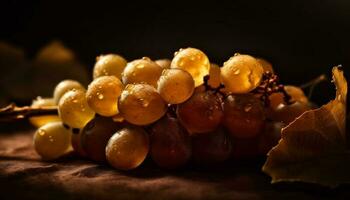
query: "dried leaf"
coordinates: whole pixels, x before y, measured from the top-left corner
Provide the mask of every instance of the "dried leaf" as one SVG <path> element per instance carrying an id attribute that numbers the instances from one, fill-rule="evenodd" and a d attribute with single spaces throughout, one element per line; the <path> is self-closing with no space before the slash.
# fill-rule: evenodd
<path id="1" fill-rule="evenodd" d="M 283 182 L 294 182 L 292 181 L 314 183 L 332 187 L 335 187 L 343 183 L 350 183 L 350 173 L 348 173 L 350 166 L 350 152 L 347 151 L 346 144 L 346 133 L 345 129 L 346 109 L 347 82 L 343 75 L 343 71 L 336 67 L 332 70 L 333 74 L 333 78 L 336 88 L 336 98 L 320 108 L 308 111 L 304 113 L 282 130 L 281 140 L 279 141 L 278 145 L 271 149 L 262 170 L 272 177 L 272 183 Z"/>

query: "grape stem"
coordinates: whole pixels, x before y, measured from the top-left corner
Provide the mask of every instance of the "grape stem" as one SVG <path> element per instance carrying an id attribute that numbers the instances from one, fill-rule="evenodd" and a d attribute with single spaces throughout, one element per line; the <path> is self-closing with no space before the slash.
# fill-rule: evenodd
<path id="1" fill-rule="evenodd" d="M 53 106 L 37 107 L 27 106 L 19 107 L 14 103 L 12 103 L 5 107 L 1 108 L 0 109 L 0 122 L 7 122 L 16 121 L 30 117 L 48 115 L 58 115 L 58 113 L 57 106 Z"/>
<path id="2" fill-rule="evenodd" d="M 327 80 L 327 76 L 323 74 L 321 75 L 316 78 L 315 78 L 308 82 L 300 86 L 300 88 L 304 89 L 309 88 L 308 97 L 310 99 L 311 99 L 313 92 L 314 88 L 321 82 Z"/>
<path id="3" fill-rule="evenodd" d="M 284 97 L 284 101 L 288 104 L 292 104 L 291 97 L 285 90 L 284 85 L 280 84 L 279 83 L 279 79 L 277 75 L 270 73 L 272 72 L 266 71 L 268 72 L 264 72 L 260 85 L 252 91 L 253 94 L 257 94 L 261 95 L 260 98 L 263 102 L 265 106 L 269 106 L 270 102 L 269 97 L 271 95 L 274 93 L 282 93 Z"/>

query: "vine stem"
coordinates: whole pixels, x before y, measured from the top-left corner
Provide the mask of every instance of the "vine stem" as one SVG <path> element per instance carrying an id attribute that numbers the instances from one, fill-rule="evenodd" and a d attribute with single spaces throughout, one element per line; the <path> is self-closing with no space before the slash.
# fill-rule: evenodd
<path id="1" fill-rule="evenodd" d="M 7 106 L 2 108 L 0 108 L 0 122 L 7 122 L 16 121 L 30 117 L 48 115 L 58 115 L 58 111 L 57 106 L 51 106 L 37 107 L 27 106 L 19 107 L 14 103 L 12 103 Z"/>

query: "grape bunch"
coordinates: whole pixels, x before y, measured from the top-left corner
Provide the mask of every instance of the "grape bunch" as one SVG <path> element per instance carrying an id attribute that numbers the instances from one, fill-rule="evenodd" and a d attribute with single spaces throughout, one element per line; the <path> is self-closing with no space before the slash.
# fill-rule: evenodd
<path id="1" fill-rule="evenodd" d="M 210 62 L 205 52 L 195 48 L 185 48 L 176 52 L 172 60 L 168 59 L 153 60 L 145 57 L 128 62 L 122 56 L 115 54 L 102 55 L 97 57 L 93 72 L 93 81 L 86 87 L 74 80 L 62 80 L 54 90 L 52 98 L 39 98 L 33 101 L 33 106 L 57 106 L 58 115 L 33 117 L 29 120 L 38 128 L 34 136 L 35 151 L 45 160 L 57 159 L 73 149 L 74 153 L 99 163 L 107 163 L 116 169 L 131 170 L 142 164 L 146 157 L 150 157 L 160 168 L 173 169 L 185 166 L 189 161 L 199 165 L 212 165 L 232 159 L 264 155 L 279 141 L 281 129 L 305 111 L 311 109 L 311 103 L 299 87 L 289 85 L 285 86 L 280 84 L 272 66 L 268 61 L 245 54 L 235 54 L 220 66 Z"/>

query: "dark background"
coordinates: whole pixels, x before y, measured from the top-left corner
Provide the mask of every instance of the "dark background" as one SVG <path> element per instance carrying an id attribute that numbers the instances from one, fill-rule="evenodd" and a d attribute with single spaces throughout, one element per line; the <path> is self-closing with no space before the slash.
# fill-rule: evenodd
<path id="1" fill-rule="evenodd" d="M 273 63 L 275 69 L 284 83 L 301 84 L 323 73 L 330 74 L 331 67 L 338 64 L 343 64 L 344 69 L 349 75 L 350 53 L 350 2 L 346 0 L 306 1 L 299 0 L 295 1 L 212 1 L 207 2 L 201 1 L 196 2 L 186 1 L 145 1 L 141 2 L 133 1 L 114 1 L 113 3 L 101 1 L 72 1 L 68 2 L 56 1 L 28 1 L 2 0 L 0 4 L 0 39 L 24 48 L 29 56 L 33 56 L 38 49 L 53 39 L 58 39 L 77 53 L 79 58 L 91 69 L 94 63 L 96 55 L 112 52 L 118 53 L 130 60 L 144 56 L 155 58 L 172 57 L 174 51 L 182 47 L 192 46 L 203 50 L 209 57 L 211 61 L 221 64 L 236 52 L 245 53 L 263 57 Z M 334 88 L 330 85 L 324 85 L 322 89 L 316 90 L 314 98 L 324 97 L 325 101 L 332 97 Z"/>

